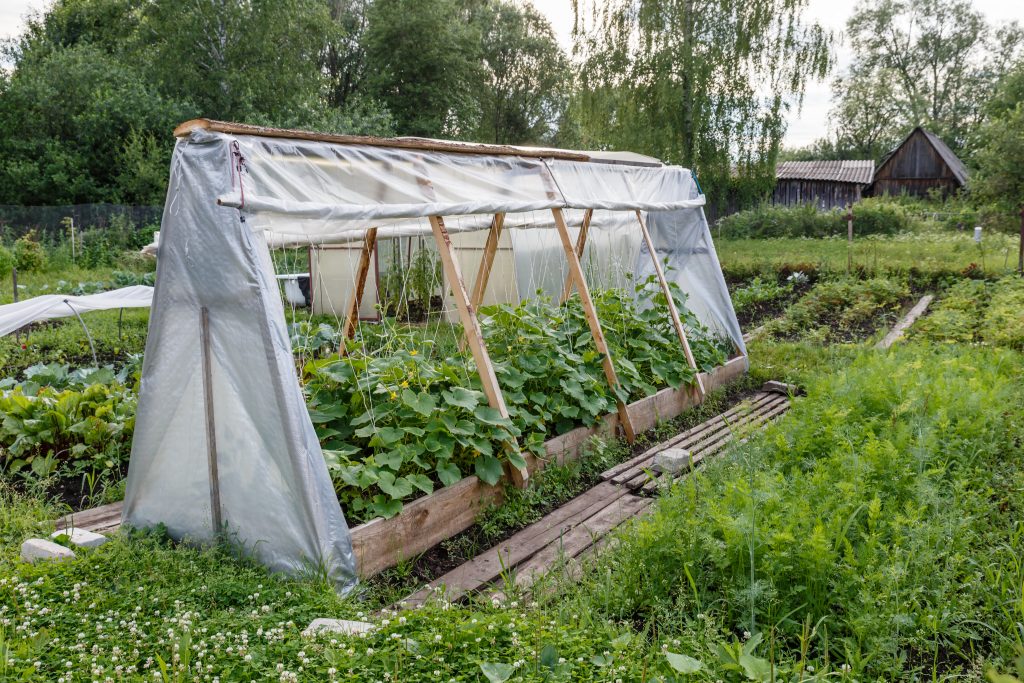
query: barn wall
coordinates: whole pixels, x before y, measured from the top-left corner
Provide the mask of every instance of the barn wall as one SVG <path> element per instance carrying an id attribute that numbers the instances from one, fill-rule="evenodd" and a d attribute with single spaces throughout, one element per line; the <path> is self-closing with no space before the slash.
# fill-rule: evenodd
<path id="1" fill-rule="evenodd" d="M 938 188 L 945 194 L 955 192 L 960 186 L 951 170 L 921 131 L 916 131 L 876 172 L 871 192 L 874 196 L 907 194 L 915 196 L 926 196 L 934 188 Z"/>
<path id="2" fill-rule="evenodd" d="M 850 205 L 859 200 L 861 196 L 861 186 L 857 184 L 830 181 L 810 180 L 783 179 L 777 181 L 771 203 L 781 205 L 795 205 L 811 203 L 815 205 L 820 209 L 828 209 Z"/>

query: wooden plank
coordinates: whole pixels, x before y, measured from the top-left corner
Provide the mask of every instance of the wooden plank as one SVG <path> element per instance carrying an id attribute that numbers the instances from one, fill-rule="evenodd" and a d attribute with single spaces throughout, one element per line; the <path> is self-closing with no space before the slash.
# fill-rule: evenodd
<path id="1" fill-rule="evenodd" d="M 652 499 L 628 494 L 621 497 L 592 517 L 551 542 L 528 560 L 515 567 L 515 583 L 518 587 L 527 588 L 549 571 L 562 558 L 575 558 L 622 523 L 646 511 L 652 503 Z"/>
<path id="2" fill-rule="evenodd" d="M 698 465 L 725 448 L 735 437 L 741 436 L 741 444 L 746 441 L 752 433 L 764 423 L 771 422 L 790 408 L 788 401 L 774 407 L 766 413 L 761 414 L 735 430 L 730 430 L 709 443 L 702 445 L 699 452 L 700 458 L 694 457 L 694 465 Z M 643 492 L 649 494 L 654 492 L 657 488 L 657 481 L 653 481 L 648 477 L 646 472 L 642 472 L 629 482 L 623 482 L 624 485 L 634 489 L 642 487 Z M 678 476 L 685 476 L 685 471 Z"/>
<path id="3" fill-rule="evenodd" d="M 376 245 L 378 227 L 371 227 L 365 232 L 363 246 L 361 250 L 356 279 L 354 283 L 354 288 L 342 330 L 342 339 L 339 349 L 339 354 L 343 356 L 345 349 L 345 340 L 354 338 L 359 316 L 359 312 L 373 253 Z"/>
<path id="4" fill-rule="evenodd" d="M 583 307 L 597 351 L 602 354 L 603 369 L 610 387 L 616 391 L 620 387 L 614 367 L 589 290 L 582 267 L 574 249 L 561 209 L 555 207 L 552 212 L 569 264 L 569 268 Z M 635 434 L 629 414 L 623 401 L 616 398 L 617 410 L 622 428 L 628 442 L 632 443 L 635 439 Z"/>
<path id="5" fill-rule="evenodd" d="M 214 409 L 211 350 L 211 344 L 209 330 L 209 313 L 208 308 L 204 306 L 201 310 L 201 341 L 203 380 L 205 426 L 207 445 L 208 475 L 211 509 L 211 519 L 213 536 L 219 535 L 223 529 L 219 482 L 217 445 L 216 440 L 216 425 Z"/>
<path id="6" fill-rule="evenodd" d="M 917 303 L 891 330 L 875 347 L 877 349 L 888 349 L 897 341 L 903 337 L 905 333 L 913 324 L 926 310 L 935 296 L 929 294 L 922 297 Z"/>
<path id="7" fill-rule="evenodd" d="M 627 489 L 602 482 L 509 538 L 433 581 L 423 588 L 400 602 L 401 607 L 414 607 L 426 601 L 439 591 L 450 601 L 457 600 L 469 592 L 476 591 L 498 578 L 503 571 L 522 562 L 577 525 L 583 523 L 628 493 Z"/>
<path id="8" fill-rule="evenodd" d="M 123 500 L 98 507 L 68 514 L 55 521 L 56 529 L 64 529 L 72 526 L 88 530 L 93 530 L 99 526 L 108 526 L 113 521 L 120 522 L 123 506 Z"/>
<path id="9" fill-rule="evenodd" d="M 469 347 L 472 353 L 481 381 L 481 386 L 488 400 L 490 407 L 498 411 L 502 417 L 508 418 L 509 414 L 477 320 L 475 310 L 469 299 L 459 265 L 448 233 L 440 216 L 430 216 L 430 221 L 446 277 L 453 294 Z M 513 484 L 521 488 L 525 487 L 529 477 L 528 469 L 509 466 L 509 472 Z M 517 450 L 516 446 L 505 446 Z"/>
<path id="10" fill-rule="evenodd" d="M 578 259 L 582 259 L 591 222 L 593 213 L 593 209 L 585 209 L 580 231 L 578 235 L 575 247 Z M 573 281 L 571 271 L 567 274 L 560 299 L 560 303 L 564 303 L 569 297 L 572 291 Z"/>
<path id="11" fill-rule="evenodd" d="M 361 145 L 388 148 L 433 151 L 451 153 L 558 159 L 577 161 L 591 161 L 591 157 L 585 153 L 554 149 L 544 149 L 416 138 L 383 138 L 370 136 L 331 134 L 300 130 L 268 127 L 199 118 L 182 122 L 172 131 L 175 137 L 185 137 L 197 129 L 236 135 L 308 140 L 347 145 Z"/>
<path id="12" fill-rule="evenodd" d="M 725 420 L 730 419 L 744 411 L 755 409 L 772 398 L 771 394 L 759 393 L 752 398 L 741 402 L 729 410 L 689 429 L 663 442 L 657 444 L 631 459 L 608 469 L 600 475 L 602 479 L 607 480 L 643 461 L 668 448 L 675 447 L 688 438 L 705 433 L 709 430 L 725 427 Z"/>
<path id="13" fill-rule="evenodd" d="M 693 453 L 700 452 L 712 447 L 724 437 L 728 441 L 729 435 L 743 429 L 750 424 L 757 424 L 759 416 L 766 414 L 779 405 L 787 403 L 785 397 L 775 396 L 759 406 L 756 410 L 746 414 L 739 414 L 727 422 L 723 420 L 676 443 L 673 447 L 689 450 Z M 645 460 L 635 462 L 632 466 L 613 475 L 609 480 L 615 483 L 622 484 L 651 467 L 653 463 L 654 453 Z"/>
<path id="14" fill-rule="evenodd" d="M 636 210 L 635 214 L 640 225 L 642 234 L 654 265 L 657 278 L 660 284 L 669 310 L 672 323 L 682 346 L 688 363 L 695 372 L 695 378 L 699 392 L 703 396 L 706 392 L 702 382 L 699 369 L 697 365 L 678 311 L 675 304 L 670 287 L 665 275 L 651 236 L 640 211 Z"/>

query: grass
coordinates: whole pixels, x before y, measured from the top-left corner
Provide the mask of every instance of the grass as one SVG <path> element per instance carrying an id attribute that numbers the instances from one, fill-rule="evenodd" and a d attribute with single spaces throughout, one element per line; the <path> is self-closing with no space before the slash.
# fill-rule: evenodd
<path id="1" fill-rule="evenodd" d="M 808 264 L 825 273 L 846 273 L 848 254 L 852 254 L 853 268 L 871 273 L 916 271 L 929 274 L 956 274 L 974 265 L 987 273 L 997 274 L 1007 272 L 1015 267 L 1019 241 L 1015 238 L 1001 233 L 986 234 L 980 247 L 967 232 L 934 232 L 906 233 L 890 237 L 878 236 L 856 237 L 850 251 L 845 237 L 814 239 L 792 238 L 758 239 L 719 239 L 712 229 L 716 249 L 723 267 L 728 273 L 769 272 L 791 264 Z"/>

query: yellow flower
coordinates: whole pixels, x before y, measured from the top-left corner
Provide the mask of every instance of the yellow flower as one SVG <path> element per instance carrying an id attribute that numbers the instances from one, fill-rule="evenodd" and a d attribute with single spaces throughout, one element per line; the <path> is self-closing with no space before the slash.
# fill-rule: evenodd
<path id="1" fill-rule="evenodd" d="M 397 397 L 397 396 L 396 392 L 392 392 L 394 391 L 390 392 L 390 398 L 392 399 L 396 399 Z"/>
<path id="2" fill-rule="evenodd" d="M 409 385 L 408 381 L 403 381 L 400 385 L 401 388 L 408 388 L 409 386 Z"/>
<path id="3" fill-rule="evenodd" d="M 409 352 L 411 356 L 415 356 L 418 353 L 416 349 L 414 349 Z"/>

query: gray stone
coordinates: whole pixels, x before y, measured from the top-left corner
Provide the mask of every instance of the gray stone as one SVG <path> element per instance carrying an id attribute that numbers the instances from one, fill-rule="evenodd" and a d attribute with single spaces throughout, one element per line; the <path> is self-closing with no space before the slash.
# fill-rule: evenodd
<path id="1" fill-rule="evenodd" d="M 71 543 L 76 546 L 93 548 L 105 544 L 109 539 L 105 536 L 83 529 L 73 527 L 65 529 L 61 529 L 51 534 L 50 539 L 56 539 L 62 535 L 66 535 Z"/>
<path id="2" fill-rule="evenodd" d="M 375 628 L 375 625 L 367 622 L 325 618 L 317 618 L 303 631 L 303 635 L 308 637 L 321 632 L 327 632 L 338 633 L 344 635 L 356 635 L 367 632 Z"/>
<path id="3" fill-rule="evenodd" d="M 75 553 L 70 549 L 46 539 L 34 538 L 30 538 L 23 543 L 21 547 L 21 558 L 23 562 L 34 563 L 41 560 L 50 561 L 61 561 L 75 558 Z"/>
<path id="4" fill-rule="evenodd" d="M 657 453 L 654 458 L 653 466 L 654 470 L 660 473 L 666 473 L 674 476 L 684 471 L 689 469 L 691 461 L 691 455 L 690 451 L 680 448 L 670 448 Z"/>

